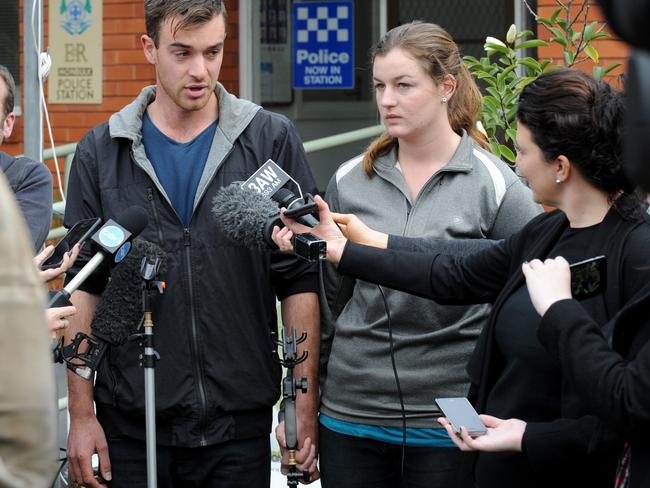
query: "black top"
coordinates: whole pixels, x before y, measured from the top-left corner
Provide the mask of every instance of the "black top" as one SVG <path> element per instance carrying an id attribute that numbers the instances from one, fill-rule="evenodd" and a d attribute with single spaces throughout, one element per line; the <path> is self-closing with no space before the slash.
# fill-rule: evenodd
<path id="1" fill-rule="evenodd" d="M 521 288 L 525 281 L 521 269 L 522 262 L 549 257 L 568 227 L 568 221 L 562 212 L 556 211 L 536 217 L 518 234 L 486 250 L 464 257 L 376 250 L 348 243 L 339 264 L 340 271 L 362 279 L 434 299 L 439 302 L 455 304 L 488 302 L 493 303 L 493 312 L 479 339 L 468 369 L 472 385 L 470 397 L 479 412 L 485 412 L 489 398 L 502 375 L 507 361 L 498 345 L 496 320 L 509 298 Z M 505 486 L 523 462 L 523 486 L 569 486 L 612 487 L 616 453 L 611 450 L 621 445 L 606 429 L 599 429 L 599 422 L 580 401 L 575 386 L 567 376 L 561 374 L 559 416 L 551 420 L 528 422 L 522 444 L 524 454 L 513 454 L 520 460 L 488 479 L 481 479 L 478 486 Z M 648 225 L 636 220 L 623 219 L 613 208 L 583 245 L 583 259 L 605 253 L 608 259 L 607 266 L 608 285 L 605 295 L 595 298 L 589 308 L 593 318 L 601 326 L 610 320 L 628 299 L 624 290 L 650 278 L 650 268 L 643 268 L 639 263 L 648 261 L 647 253 L 638 254 L 630 243 L 639 240 L 647 242 Z M 535 414 L 536 408 L 532 408 L 528 416 Z"/>
<path id="2" fill-rule="evenodd" d="M 537 330 L 541 319 L 533 307 L 526 285 L 522 284 L 517 290 L 506 298 L 496 318 L 495 329 L 495 344 L 504 359 L 503 370 L 487 398 L 485 413 L 504 419 L 516 418 L 529 422 L 548 422 L 562 417 L 562 388 L 560 364 L 548 354 L 537 338 Z M 476 478 L 481 487 L 493 480 L 499 480 L 500 486 L 529 486 L 533 476 L 523 453 L 480 453 L 476 465 Z M 595 256 L 585 254 L 585 242 L 589 242 L 597 237 L 598 225 L 585 228 L 566 228 L 551 251 L 549 257 L 562 256 L 571 263 Z M 557 473 L 550 472 L 551 479 L 540 477 L 536 480 L 541 488 L 557 477 Z M 594 297 L 587 300 L 585 306 L 589 308 L 589 302 L 599 302 L 603 297 Z M 602 251 L 590 250 L 598 255 L 605 252 L 606 243 L 602 242 Z M 500 480 L 504 472 L 508 473 L 507 480 Z"/>

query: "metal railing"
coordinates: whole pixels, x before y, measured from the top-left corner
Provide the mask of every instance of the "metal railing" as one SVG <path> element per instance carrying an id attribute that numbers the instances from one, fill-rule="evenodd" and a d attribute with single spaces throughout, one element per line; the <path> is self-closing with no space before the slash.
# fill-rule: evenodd
<path id="1" fill-rule="evenodd" d="M 384 125 L 376 125 L 304 142 L 303 146 L 307 154 L 312 153 L 345 144 L 355 142 L 377 136 L 382 133 L 384 129 Z M 76 142 L 56 147 L 56 153 L 58 158 L 65 158 L 63 166 L 64 178 L 64 185 L 67 186 L 70 167 L 77 146 Z M 67 230 L 63 227 L 60 226 L 52 228 L 48 234 L 47 239 L 55 239 L 63 236 Z M 58 217 L 63 217 L 65 209 L 65 204 L 62 200 L 53 204 L 53 214 Z M 46 149 L 43 153 L 44 160 L 53 159 L 53 149 Z"/>

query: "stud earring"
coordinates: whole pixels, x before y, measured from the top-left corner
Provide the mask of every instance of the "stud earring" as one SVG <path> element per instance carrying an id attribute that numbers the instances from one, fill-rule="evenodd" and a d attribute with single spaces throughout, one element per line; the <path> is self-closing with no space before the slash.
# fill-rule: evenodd
<path id="1" fill-rule="evenodd" d="M 556 184 L 560 184 L 561 182 L 562 181 L 558 178 L 555 180 Z"/>
<path id="2" fill-rule="evenodd" d="M 446 103 L 448 99 L 446 98 L 448 97 L 442 97 L 441 101 L 442 103 Z"/>

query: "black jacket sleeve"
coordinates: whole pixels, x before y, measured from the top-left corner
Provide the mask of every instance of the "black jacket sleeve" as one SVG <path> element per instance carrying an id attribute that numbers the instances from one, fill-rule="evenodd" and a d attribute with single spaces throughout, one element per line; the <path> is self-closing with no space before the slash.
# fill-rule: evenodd
<path id="1" fill-rule="evenodd" d="M 95 139 L 94 134 L 97 128 L 89 132 L 80 142 L 77 147 L 70 171 L 64 223 L 65 227 L 70 228 L 77 222 L 82 219 L 99 217 L 104 219 L 100 196 L 100 185 L 97 170 L 98 163 L 95 150 Z M 80 290 L 99 296 L 107 284 L 110 273 L 108 264 L 106 260 L 79 286 Z M 90 259 L 94 253 L 91 245 L 85 244 L 82 249 L 74 265 L 66 274 L 65 280 L 66 284 L 73 278 Z"/>
<path id="2" fill-rule="evenodd" d="M 650 320 L 648 313 L 650 306 L 650 287 L 645 288 L 637 299 L 628 304 L 615 319 L 617 326 L 635 330 L 640 343 L 634 357 L 627 359 L 612 349 L 599 327 L 576 300 L 562 300 L 552 305 L 543 317 L 538 332 L 540 341 L 551 355 L 559 360 L 564 374 L 570 377 L 585 405 L 609 425 L 625 435 L 633 434 L 638 428 L 650 429 L 650 331 Z"/>
<path id="3" fill-rule="evenodd" d="M 455 256 L 465 256 L 491 247 L 500 242 L 499 240 L 483 239 L 445 239 L 422 237 L 408 237 L 393 235 L 389 235 L 387 247 L 390 249 L 401 251 L 434 253 L 447 254 Z"/>
<path id="4" fill-rule="evenodd" d="M 288 119 L 275 114 L 271 116 L 279 126 L 279 132 L 274 144 L 274 159 L 300 186 L 303 193 L 316 193 L 316 184 L 304 150 L 302 142 L 298 136 L 294 127 Z M 281 300 L 290 295 L 306 292 L 318 293 L 318 272 L 317 263 L 310 263 L 295 256 L 274 252 L 271 257 L 272 281 L 276 295 Z M 298 195 L 297 188 L 290 188 Z"/>
<path id="5" fill-rule="evenodd" d="M 474 254 L 458 257 L 442 254 L 428 254 L 378 249 L 349 242 L 346 245 L 338 268 L 340 272 L 365 280 L 419 296 L 433 299 L 442 304 L 457 304 L 490 303 L 494 301 L 506 282 L 510 272 L 509 239 Z"/>

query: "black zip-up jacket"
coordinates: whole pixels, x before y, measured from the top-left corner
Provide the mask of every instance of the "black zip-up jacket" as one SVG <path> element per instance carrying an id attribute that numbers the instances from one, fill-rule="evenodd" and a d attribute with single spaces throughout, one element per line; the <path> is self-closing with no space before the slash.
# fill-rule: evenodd
<path id="1" fill-rule="evenodd" d="M 156 365 L 157 442 L 161 444 L 191 447 L 268 434 L 272 424 L 272 407 L 278 398 L 281 373 L 270 334 L 277 329 L 276 300 L 296 293 L 317 291 L 317 271 L 312 265 L 287 256 L 251 250 L 230 241 L 222 234 L 211 210 L 216 191 L 234 181 L 244 181 L 270 157 L 301 184 L 303 191 L 315 192 L 315 184 L 300 140 L 287 118 L 265 111 L 256 105 L 230 95 L 218 85 L 220 120 L 197 192 L 191 222 L 186 229 L 174 211 L 146 156 L 141 139 L 142 114 L 156 95 L 153 87 L 145 88 L 134 102 L 112 117 L 109 122 L 92 129 L 78 145 L 71 170 L 65 224 L 68 228 L 80 219 L 91 217 L 111 218 L 135 204 L 146 209 L 150 219 L 140 238 L 157 244 L 167 253 L 166 291 L 154 301 L 154 346 L 161 356 Z M 94 392 L 98 417 L 107 435 L 145 439 L 143 369 L 138 365 L 142 348 L 136 340 L 110 349 L 98 370 Z M 79 289 L 100 295 L 109 277 L 109 267 L 100 267 Z M 86 248 L 66 280 L 70 280 L 92 255 Z"/>

